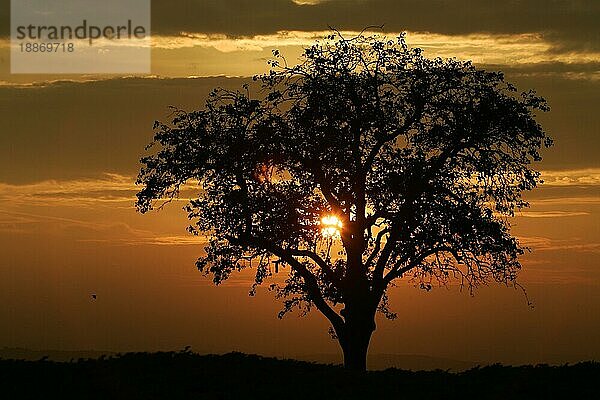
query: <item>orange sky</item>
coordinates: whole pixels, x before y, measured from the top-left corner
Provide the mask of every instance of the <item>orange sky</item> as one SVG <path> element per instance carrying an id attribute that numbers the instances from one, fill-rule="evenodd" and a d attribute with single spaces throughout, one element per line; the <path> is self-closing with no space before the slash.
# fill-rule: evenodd
<path id="1" fill-rule="evenodd" d="M 263 8 L 268 1 L 258 1 L 253 12 L 235 28 L 225 13 L 221 29 L 200 17 L 196 30 L 185 17 L 178 30 L 176 16 L 152 17 L 157 29 L 154 40 L 152 76 L 131 77 L 11 75 L 9 71 L 7 40 L 0 37 L 0 204 L 0 346 L 39 349 L 149 350 L 182 348 L 186 344 L 201 352 L 241 351 L 283 356 L 338 352 L 337 343 L 328 338 L 326 321 L 318 313 L 303 319 L 291 315 L 280 321 L 275 317 L 280 306 L 266 290 L 248 299 L 251 275 L 239 273 L 218 289 L 196 271 L 193 263 L 202 252 L 202 239 L 187 235 L 183 200 L 161 211 L 139 216 L 132 207 L 136 189 L 133 182 L 144 145 L 151 141 L 153 120 L 167 118 L 169 104 L 185 108 L 199 107 L 207 93 L 215 86 L 238 87 L 246 78 L 205 77 L 209 75 L 247 76 L 262 72 L 271 49 L 277 46 L 292 59 L 325 28 L 327 16 L 340 20 L 340 28 L 352 31 L 364 26 L 358 2 L 333 1 L 303 6 L 281 0 L 275 8 L 283 22 L 275 24 Z M 597 259 L 600 252 L 600 164 L 598 159 L 600 118 L 600 46 L 587 27 L 587 14 L 563 7 L 563 14 L 582 29 L 569 28 L 553 8 L 534 14 L 538 1 L 526 2 L 520 12 L 534 21 L 530 24 L 499 12 L 491 16 L 486 10 L 494 10 L 493 2 L 481 1 L 471 18 L 489 18 L 488 29 L 477 23 L 461 28 L 432 15 L 409 27 L 408 43 L 424 47 L 427 55 L 455 56 L 472 59 L 480 66 L 503 70 L 521 89 L 535 88 L 548 99 L 553 111 L 539 118 L 556 143 L 539 166 L 547 183 L 528 196 L 533 206 L 514 219 L 514 233 L 535 251 L 524 257 L 521 279 L 536 307 L 530 310 L 520 292 L 500 287 L 481 288 L 473 298 L 450 287 L 425 293 L 403 282 L 391 292 L 392 307 L 400 316 L 395 322 L 380 320 L 371 348 L 371 353 L 417 354 L 487 362 L 573 361 L 600 357 L 600 271 Z M 391 34 L 401 30 L 400 23 L 383 21 Z M 574 3 L 591 7 L 588 13 L 598 16 L 598 6 L 584 1 Z M 346 2 L 344 18 L 329 14 Z M 391 19 L 381 0 L 380 19 Z M 191 13 L 198 12 L 184 0 L 178 4 Z M 96 302 L 90 299 L 91 292 L 99 294 Z M 298 22 L 287 15 L 297 11 Z"/>

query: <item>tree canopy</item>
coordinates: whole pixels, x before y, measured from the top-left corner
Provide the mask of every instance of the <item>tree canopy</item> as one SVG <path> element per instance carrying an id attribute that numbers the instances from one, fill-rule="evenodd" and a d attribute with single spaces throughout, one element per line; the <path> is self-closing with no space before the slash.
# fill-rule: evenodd
<path id="1" fill-rule="evenodd" d="M 480 70 L 468 61 L 425 57 L 420 49 L 408 47 L 403 35 L 393 40 L 375 35 L 346 38 L 334 31 L 330 36 L 306 49 L 300 63 L 292 66 L 275 50 L 270 72 L 254 78 L 254 82 L 235 92 L 216 88 L 200 111 L 177 110 L 169 123 L 155 122 L 154 152 L 142 159 L 137 206 L 142 213 L 150 210 L 158 202 L 178 196 L 183 185 L 192 183 L 199 193 L 186 207 L 192 233 L 209 237 L 206 254 L 198 259 L 197 268 L 212 275 L 217 285 L 255 260 L 256 284 L 261 284 L 271 273 L 270 262 L 289 266 L 289 277 L 275 289 L 284 302 L 284 313 L 298 306 L 307 311 L 314 306 L 328 318 L 344 350 L 347 365 L 362 369 L 361 355 L 354 357 L 350 348 L 368 347 L 376 309 L 393 318 L 387 307 L 386 291 L 394 280 L 408 276 L 424 289 L 456 279 L 469 288 L 492 281 L 514 286 L 520 265 L 518 257 L 525 250 L 510 232 L 510 217 L 526 204 L 521 194 L 536 187 L 541 178 L 531 163 L 541 159 L 540 150 L 553 143 L 536 120 L 536 111 L 548 111 L 547 102 L 532 91 L 521 93 L 498 72 Z"/>

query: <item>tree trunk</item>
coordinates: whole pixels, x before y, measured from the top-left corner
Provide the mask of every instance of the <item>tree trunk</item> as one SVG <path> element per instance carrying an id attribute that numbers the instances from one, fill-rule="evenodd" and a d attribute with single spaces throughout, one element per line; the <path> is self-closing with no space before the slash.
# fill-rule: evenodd
<path id="1" fill-rule="evenodd" d="M 344 367 L 349 370 L 364 372 L 367 366 L 367 354 L 370 341 L 372 334 L 375 330 L 374 313 L 363 311 L 362 315 L 354 315 L 346 313 L 346 321 L 342 332 L 338 332 L 338 339 L 343 352 L 344 360 Z"/>
<path id="2" fill-rule="evenodd" d="M 340 341 L 343 352 L 344 362 L 344 368 L 349 370 L 362 372 L 366 371 L 367 365 L 367 356 L 370 339 L 372 332 L 368 332 L 349 340 Z"/>
<path id="3" fill-rule="evenodd" d="M 344 361 L 344 367 L 349 370 L 364 372 L 367 366 L 367 353 L 372 334 L 375 330 L 375 315 L 379 299 L 371 292 L 368 279 L 364 271 L 362 260 L 362 254 L 364 247 L 362 241 L 362 234 L 356 234 L 345 239 L 347 255 L 347 266 L 348 270 L 345 285 L 346 293 L 344 307 L 340 313 L 344 319 L 344 324 L 338 333 L 338 339 L 343 351 Z"/>

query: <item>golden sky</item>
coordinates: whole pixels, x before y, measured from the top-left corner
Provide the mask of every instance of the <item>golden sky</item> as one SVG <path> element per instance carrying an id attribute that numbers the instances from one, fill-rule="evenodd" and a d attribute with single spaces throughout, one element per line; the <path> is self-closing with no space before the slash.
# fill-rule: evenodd
<path id="1" fill-rule="evenodd" d="M 521 293 L 503 287 L 481 288 L 473 298 L 450 287 L 426 293 L 402 283 L 391 292 L 392 306 L 400 318 L 393 322 L 380 320 L 370 353 L 418 354 L 479 361 L 528 362 L 600 358 L 600 266 L 597 260 L 600 252 L 600 112 L 600 41 L 596 24 L 600 16 L 599 1 L 420 1 L 364 0 L 152 1 L 152 73 L 146 76 L 14 75 L 9 71 L 8 2 L 2 0 L 0 14 L 0 258 L 0 346 L 47 349 L 154 350 L 193 346 L 194 350 L 217 352 L 234 350 L 283 356 L 317 353 L 338 353 L 337 344 L 328 337 L 326 321 L 316 314 L 302 320 L 291 314 L 282 321 L 275 319 L 280 306 L 266 291 L 248 299 L 251 275 L 239 274 L 217 289 L 194 269 L 194 261 L 202 252 L 202 239 L 187 235 L 183 201 L 175 202 L 162 211 L 143 216 L 134 212 L 135 176 L 144 146 L 151 140 L 153 120 L 167 118 L 169 104 L 188 109 L 200 107 L 209 91 L 216 86 L 237 88 L 253 74 L 264 72 L 272 49 L 279 48 L 289 60 L 296 60 L 303 47 L 322 37 L 330 24 L 351 35 L 368 25 L 385 25 L 382 35 L 392 36 L 408 30 L 408 45 L 422 47 L 427 55 L 471 59 L 481 68 L 502 70 L 521 89 L 534 88 L 549 101 L 552 111 L 539 118 L 556 143 L 539 166 L 547 183 L 528 196 L 532 206 L 514 219 L 514 233 L 534 250 L 525 256 L 521 281 L 537 307 L 529 309 Z M 91 301 L 90 293 L 98 293 L 98 301 Z"/>

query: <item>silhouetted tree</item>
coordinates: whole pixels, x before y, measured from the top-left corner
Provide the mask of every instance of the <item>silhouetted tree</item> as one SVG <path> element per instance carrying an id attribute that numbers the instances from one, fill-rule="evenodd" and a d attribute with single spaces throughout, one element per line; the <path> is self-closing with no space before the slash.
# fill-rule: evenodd
<path id="1" fill-rule="evenodd" d="M 271 286 L 285 302 L 280 316 L 297 306 L 306 312 L 314 306 L 327 317 L 343 351 L 345 367 L 364 370 L 377 310 L 392 319 L 395 315 L 388 310 L 386 291 L 395 279 L 406 277 L 425 290 L 456 278 L 470 289 L 493 280 L 513 286 L 520 266 L 518 257 L 524 250 L 510 233 L 508 217 L 527 203 L 521 199 L 522 192 L 536 187 L 540 174 L 529 167 L 532 161 L 540 161 L 539 150 L 552 142 L 535 119 L 535 110 L 547 111 L 546 101 L 531 91 L 521 94 L 499 73 L 476 69 L 470 62 L 424 57 L 421 50 L 408 48 L 403 35 L 395 40 L 362 35 L 349 39 L 335 33 L 305 50 L 301 64 L 290 67 L 276 50 L 270 73 L 254 78 L 261 90 L 254 99 L 247 85 L 240 91 L 214 90 L 202 110 L 190 112 L 177 110 L 171 124 L 155 123 L 157 151 L 142 159 L 137 206 L 142 213 L 151 209 L 157 200 L 175 198 L 185 183 L 197 185 L 200 193 L 185 208 L 193 224 L 188 230 L 209 237 L 206 254 L 197 261 L 197 268 L 212 275 L 217 285 L 233 273 L 249 266 L 256 267 L 256 286 L 271 275 L 270 263 L 290 267 L 285 284 Z"/>

